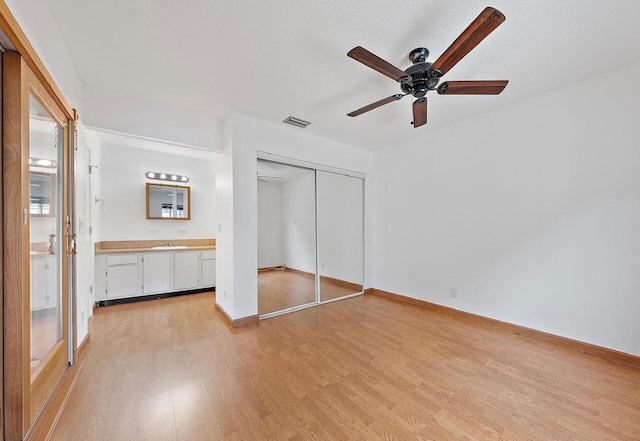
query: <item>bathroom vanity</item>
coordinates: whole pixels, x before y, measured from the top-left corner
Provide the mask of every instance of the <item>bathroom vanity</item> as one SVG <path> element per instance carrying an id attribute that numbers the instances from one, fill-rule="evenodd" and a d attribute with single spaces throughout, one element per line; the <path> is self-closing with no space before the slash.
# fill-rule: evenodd
<path id="1" fill-rule="evenodd" d="M 215 239 L 201 239 L 203 240 L 153 241 L 134 241 L 102 242 L 96 245 L 96 302 L 100 305 L 115 303 L 124 299 L 151 297 L 214 288 L 216 283 L 216 260 Z"/>

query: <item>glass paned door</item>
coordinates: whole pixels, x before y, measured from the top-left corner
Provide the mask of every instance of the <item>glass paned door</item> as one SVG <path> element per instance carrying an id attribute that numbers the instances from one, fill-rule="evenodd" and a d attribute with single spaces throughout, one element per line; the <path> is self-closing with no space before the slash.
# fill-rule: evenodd
<path id="1" fill-rule="evenodd" d="M 68 290 L 70 242 L 72 238 L 69 207 L 72 186 L 69 170 L 73 156 L 69 146 L 69 124 L 74 113 L 55 100 L 18 52 L 9 51 L 2 54 L 3 141 L 2 145 L 3 179 L 3 203 L 2 218 L 4 254 L 3 264 L 4 318 L 3 366 L 4 370 L 4 434 L 7 439 L 23 439 L 69 365 L 70 357 L 69 298 L 73 295 Z"/>
<path id="2" fill-rule="evenodd" d="M 63 162 L 63 129 L 34 95 L 30 93 L 29 100 L 29 193 L 30 259 L 30 371 L 33 376 L 62 340 L 62 308 L 61 263 L 63 249 L 62 216 L 61 208 L 62 192 L 61 178 Z"/>

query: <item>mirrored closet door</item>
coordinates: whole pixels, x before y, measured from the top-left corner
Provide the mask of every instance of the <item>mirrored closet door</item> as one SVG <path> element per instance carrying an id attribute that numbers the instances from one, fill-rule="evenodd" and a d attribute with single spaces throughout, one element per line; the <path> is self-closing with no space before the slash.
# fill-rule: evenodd
<path id="1" fill-rule="evenodd" d="M 315 170 L 258 159 L 257 187 L 258 191 L 258 307 L 260 316 L 316 303 L 316 218 L 315 195 Z"/>
<path id="2" fill-rule="evenodd" d="M 299 162 L 289 163 L 258 158 L 257 171 L 258 219 L 258 314 L 263 318 L 363 293 L 364 267 L 364 175 L 325 169 L 318 165 Z"/>
<path id="3" fill-rule="evenodd" d="M 363 214 L 364 200 L 364 181 L 360 178 L 317 170 L 318 244 L 319 281 L 320 303 L 363 292 L 364 257 L 363 250 L 364 220 Z"/>

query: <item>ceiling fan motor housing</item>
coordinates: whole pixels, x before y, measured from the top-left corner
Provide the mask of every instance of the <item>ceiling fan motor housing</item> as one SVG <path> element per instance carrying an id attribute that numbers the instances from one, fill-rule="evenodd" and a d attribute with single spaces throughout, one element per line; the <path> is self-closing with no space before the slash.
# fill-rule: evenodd
<path id="1" fill-rule="evenodd" d="M 433 63 L 425 61 L 430 52 L 425 48 L 416 48 L 409 53 L 409 58 L 414 64 L 403 71 L 409 76 L 401 82 L 401 90 L 406 94 L 410 94 L 417 98 L 424 97 L 429 90 L 435 90 L 440 77 L 428 74 Z"/>

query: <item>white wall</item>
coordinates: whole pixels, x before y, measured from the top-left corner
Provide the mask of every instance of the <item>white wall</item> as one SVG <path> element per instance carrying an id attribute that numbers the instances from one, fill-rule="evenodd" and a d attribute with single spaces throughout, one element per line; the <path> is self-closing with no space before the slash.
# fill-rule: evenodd
<path id="1" fill-rule="evenodd" d="M 159 240 L 205 238 L 215 238 L 216 213 L 215 174 L 215 153 L 169 146 L 173 149 L 174 153 L 163 152 L 146 148 L 147 141 L 135 140 L 139 148 L 127 144 L 125 137 L 118 137 L 101 135 L 101 188 L 99 198 L 104 199 L 104 211 L 100 213 L 101 218 L 100 241 L 123 240 Z M 191 221 L 146 220 L 146 183 L 159 181 L 149 181 L 144 174 L 149 171 L 173 173 L 189 176 L 190 181 L 186 184 L 191 187 Z"/>
<path id="2" fill-rule="evenodd" d="M 257 185 L 258 196 L 257 199 L 258 206 L 257 210 L 258 244 L 258 268 L 265 268 L 285 265 L 284 264 L 282 226 L 282 185 L 278 183 L 269 183 L 258 180 Z"/>
<path id="3" fill-rule="evenodd" d="M 284 263 L 286 267 L 314 274 L 316 270 L 316 220 L 315 197 L 315 173 L 310 170 L 304 174 L 281 184 L 282 190 L 282 223 Z"/>
<path id="4" fill-rule="evenodd" d="M 624 68 L 425 135 L 421 138 L 390 147 L 375 155 L 376 178 L 374 287 L 583 341 L 640 355 L 640 280 L 638 269 L 640 258 L 640 141 L 637 118 L 640 113 L 640 63 Z M 457 299 L 449 296 L 450 286 L 457 288 Z"/>
<path id="5" fill-rule="evenodd" d="M 367 173 L 371 168 L 372 156 L 370 152 L 306 133 L 301 129 L 266 122 L 233 111 L 224 123 L 224 152 L 218 166 L 216 189 L 218 196 L 218 218 L 221 230 L 217 237 L 217 293 L 216 300 L 233 319 L 257 314 L 257 187 L 255 183 L 257 168 L 257 150 L 296 159 Z"/>
<path id="6" fill-rule="evenodd" d="M 76 294 L 77 316 L 77 341 L 79 345 L 88 333 L 88 318 L 93 314 L 93 303 L 91 289 L 94 285 L 93 280 L 94 273 L 93 264 L 94 249 L 89 230 L 91 205 L 89 201 L 89 160 L 86 145 L 86 131 L 83 125 L 79 124 L 77 128 L 78 132 L 78 147 L 75 153 L 75 212 L 74 223 L 76 227 Z"/>
<path id="7" fill-rule="evenodd" d="M 223 122 L 223 151 L 216 160 L 216 218 L 218 223 L 216 233 L 216 301 L 231 318 L 239 317 L 234 315 L 234 303 L 233 290 L 235 285 L 234 276 L 235 259 L 234 244 L 234 200 L 233 145 L 232 141 L 233 135 L 233 122 L 231 116 Z M 244 185 L 251 185 L 255 183 L 256 173 L 250 179 L 246 181 Z M 255 258 L 252 262 L 257 262 L 257 252 Z"/>

